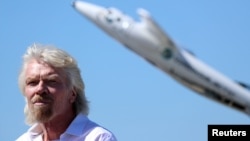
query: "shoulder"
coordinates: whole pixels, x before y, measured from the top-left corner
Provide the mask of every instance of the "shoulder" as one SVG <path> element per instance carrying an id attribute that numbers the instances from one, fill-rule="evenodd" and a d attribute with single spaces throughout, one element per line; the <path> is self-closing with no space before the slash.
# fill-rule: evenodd
<path id="1" fill-rule="evenodd" d="M 117 141 L 117 140 L 113 133 L 112 133 L 108 130 L 102 127 L 98 127 L 100 126 L 93 128 L 88 134 L 86 137 L 87 141 L 89 138 L 89 140 L 104 141 Z"/>
<path id="2" fill-rule="evenodd" d="M 30 127 L 27 131 L 17 138 L 16 141 L 28 141 L 36 138 L 40 138 L 41 136 L 42 130 L 38 124 L 34 124 L 34 125 Z"/>

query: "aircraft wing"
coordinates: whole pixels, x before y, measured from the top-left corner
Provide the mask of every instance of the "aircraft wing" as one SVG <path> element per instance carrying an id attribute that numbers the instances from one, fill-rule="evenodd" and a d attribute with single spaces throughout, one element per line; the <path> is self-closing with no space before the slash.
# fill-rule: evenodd
<path id="1" fill-rule="evenodd" d="M 149 32 L 151 32 L 153 36 L 154 34 L 159 41 L 159 45 L 162 47 L 174 50 L 176 49 L 176 45 L 175 44 L 169 37 L 162 29 L 154 20 L 151 16 L 149 12 L 148 13 L 145 9 L 140 8 L 137 12 L 141 19 L 142 23 L 146 24 L 146 25 L 148 28 Z"/>
<path id="2" fill-rule="evenodd" d="M 236 81 L 238 84 L 250 91 L 250 85 L 239 81 Z"/>

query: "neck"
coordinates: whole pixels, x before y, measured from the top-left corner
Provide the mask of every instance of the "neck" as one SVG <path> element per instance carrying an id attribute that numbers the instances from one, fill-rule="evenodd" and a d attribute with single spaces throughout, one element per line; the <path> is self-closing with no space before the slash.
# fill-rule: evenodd
<path id="1" fill-rule="evenodd" d="M 64 133 L 70 124 L 76 116 L 76 114 L 72 113 L 73 114 L 67 113 L 63 115 L 57 115 L 59 116 L 55 117 L 51 120 L 45 123 L 41 123 L 42 129 L 43 127 L 44 135 L 43 137 L 44 141 L 55 140 L 60 138 L 60 135 Z"/>

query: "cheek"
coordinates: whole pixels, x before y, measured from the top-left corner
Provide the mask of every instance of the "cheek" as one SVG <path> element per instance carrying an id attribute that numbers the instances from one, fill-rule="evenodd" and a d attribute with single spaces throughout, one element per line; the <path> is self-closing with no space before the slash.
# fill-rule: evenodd
<path id="1" fill-rule="evenodd" d="M 28 101 L 34 94 L 34 88 L 29 88 L 25 87 L 24 90 L 24 95 L 27 99 Z"/>
<path id="2" fill-rule="evenodd" d="M 60 102 L 61 101 L 65 99 L 67 94 L 67 89 L 62 89 L 64 88 L 58 89 L 50 88 L 48 89 L 50 94 L 57 100 Z"/>
<path id="3" fill-rule="evenodd" d="M 58 91 L 57 95 L 55 96 L 58 98 L 56 98 L 59 103 L 63 103 L 66 104 L 70 103 L 70 95 L 69 97 L 70 93 L 69 94 L 68 90 L 65 90 L 63 91 Z"/>
<path id="4" fill-rule="evenodd" d="M 61 95 L 63 94 L 61 93 L 65 93 L 66 90 L 62 88 L 58 88 L 48 87 L 48 90 L 49 94 L 50 94 L 56 97 L 56 96 Z"/>

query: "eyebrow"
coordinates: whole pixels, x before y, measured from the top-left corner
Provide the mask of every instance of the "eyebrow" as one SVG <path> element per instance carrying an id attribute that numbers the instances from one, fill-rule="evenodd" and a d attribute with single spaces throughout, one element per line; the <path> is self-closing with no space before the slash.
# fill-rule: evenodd
<path id="1" fill-rule="evenodd" d="M 49 73 L 44 76 L 45 78 L 42 79 L 58 79 L 59 77 L 60 81 L 62 77 L 59 76 L 61 75 L 54 73 Z M 40 75 L 36 75 L 34 76 L 30 75 L 32 76 L 27 77 L 25 81 L 26 82 L 33 80 L 39 79 L 40 77 Z"/>

